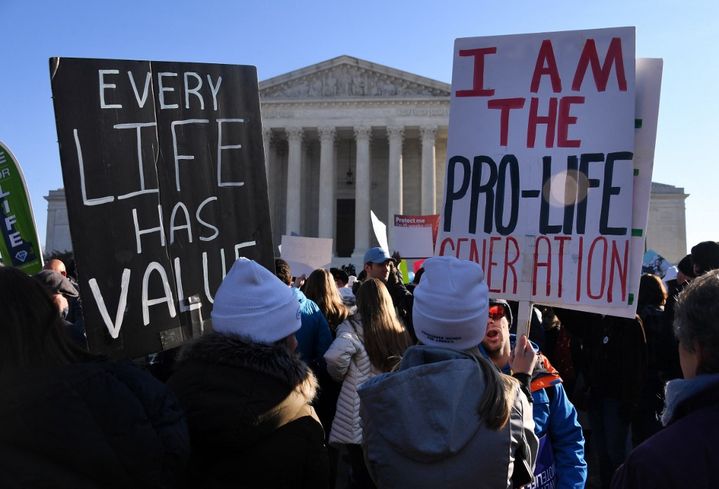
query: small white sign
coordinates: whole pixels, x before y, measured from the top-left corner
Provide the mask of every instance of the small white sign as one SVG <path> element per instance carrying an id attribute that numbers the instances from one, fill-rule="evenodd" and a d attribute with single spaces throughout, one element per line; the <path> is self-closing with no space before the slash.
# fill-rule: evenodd
<path id="1" fill-rule="evenodd" d="M 292 270 L 293 276 L 308 275 L 315 270 L 321 268 L 329 268 L 332 258 L 333 239 L 329 238 L 315 238 L 307 237 L 282 235 L 281 257 L 288 262 Z"/>

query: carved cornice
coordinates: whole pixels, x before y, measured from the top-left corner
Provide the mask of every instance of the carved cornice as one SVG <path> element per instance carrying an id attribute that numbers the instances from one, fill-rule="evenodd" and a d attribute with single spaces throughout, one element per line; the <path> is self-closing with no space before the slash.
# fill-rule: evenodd
<path id="1" fill-rule="evenodd" d="M 369 101 L 365 99 L 360 101 L 334 101 L 266 102 L 262 102 L 262 119 L 291 118 L 303 110 L 325 110 L 329 111 L 348 110 L 384 110 L 388 115 L 398 117 L 437 117 L 448 121 L 449 115 L 449 100 L 443 101 L 432 100 L 422 101 L 415 101 L 381 100 Z"/>

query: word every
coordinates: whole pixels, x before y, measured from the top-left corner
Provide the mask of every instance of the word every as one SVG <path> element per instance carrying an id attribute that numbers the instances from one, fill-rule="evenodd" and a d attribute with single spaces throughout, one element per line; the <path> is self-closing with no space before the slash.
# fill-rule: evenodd
<path id="1" fill-rule="evenodd" d="M 205 98 L 211 99 L 214 111 L 218 111 L 218 102 L 217 98 L 222 82 L 222 77 L 218 76 L 214 81 L 211 75 L 206 74 L 207 85 L 204 85 L 203 77 L 195 72 L 184 72 L 180 78 L 177 73 L 169 72 L 158 72 L 156 79 L 158 90 L 159 105 L 161 110 L 179 109 L 179 103 L 184 100 L 184 109 L 190 109 L 192 100 L 200 105 L 201 110 L 205 110 Z M 98 82 L 100 109 L 123 109 L 123 105 L 112 99 L 114 91 L 118 88 L 117 83 L 123 80 L 118 69 L 100 69 L 98 73 Z M 132 91 L 139 108 L 143 108 L 147 102 L 152 78 L 152 72 L 146 72 L 141 93 L 138 89 L 138 84 L 132 71 L 127 71 L 127 80 Z"/>

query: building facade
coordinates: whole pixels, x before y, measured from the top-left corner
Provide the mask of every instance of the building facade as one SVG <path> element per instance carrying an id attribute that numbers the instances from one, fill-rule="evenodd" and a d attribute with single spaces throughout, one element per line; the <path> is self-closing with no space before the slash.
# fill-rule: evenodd
<path id="1" fill-rule="evenodd" d="M 280 244 L 282 234 L 333 238 L 336 263 L 360 263 L 365 251 L 375 244 L 370 218 L 370 210 L 382 221 L 390 225 L 393 214 L 435 214 L 442 205 L 451 85 L 349 56 L 341 56 L 333 59 L 262 81 L 260 91 L 266 166 L 274 243 Z M 653 184 L 647 245 L 673 262 L 684 256 L 686 248 L 683 189 L 661 184 Z M 63 192 L 59 189 L 48 194 L 48 224 L 46 252 L 64 249 L 69 235 Z"/>

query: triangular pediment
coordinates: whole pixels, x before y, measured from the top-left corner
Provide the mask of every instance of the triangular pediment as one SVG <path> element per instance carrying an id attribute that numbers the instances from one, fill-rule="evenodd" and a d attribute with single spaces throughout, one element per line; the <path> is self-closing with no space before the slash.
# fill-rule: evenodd
<path id="1" fill-rule="evenodd" d="M 283 100 L 377 98 L 417 98 L 450 97 L 450 85 L 442 82 L 348 56 L 341 56 L 333 59 L 275 77 L 260 82 L 260 95 L 262 100 Z"/>

